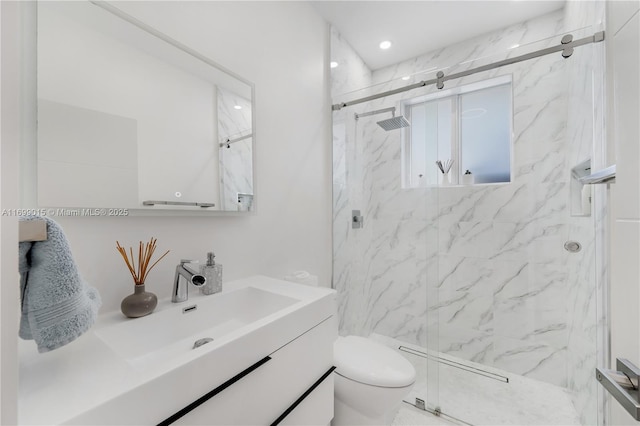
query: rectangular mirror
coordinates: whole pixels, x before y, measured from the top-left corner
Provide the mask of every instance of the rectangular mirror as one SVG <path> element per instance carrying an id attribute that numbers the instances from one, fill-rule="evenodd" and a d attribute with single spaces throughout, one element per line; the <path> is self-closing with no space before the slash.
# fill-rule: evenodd
<path id="1" fill-rule="evenodd" d="M 253 84 L 229 72 L 202 55 L 132 18 L 113 6 L 106 3 L 38 1 L 37 14 L 37 207 L 56 208 L 118 208 L 138 211 L 254 211 L 254 125 Z"/>

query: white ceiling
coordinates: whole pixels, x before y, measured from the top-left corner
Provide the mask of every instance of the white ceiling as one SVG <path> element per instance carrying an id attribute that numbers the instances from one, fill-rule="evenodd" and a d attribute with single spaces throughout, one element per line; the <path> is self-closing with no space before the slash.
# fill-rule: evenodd
<path id="1" fill-rule="evenodd" d="M 365 1 L 310 1 L 317 11 L 340 32 L 342 36 L 356 51 L 371 69 L 374 70 L 412 58 L 424 53 L 551 12 L 564 7 L 564 0 L 541 1 L 537 0 L 475 0 L 471 1 L 441 0 L 406 1 L 400 0 Z M 390 40 L 393 44 L 390 49 L 383 51 L 378 46 L 382 40 Z"/>

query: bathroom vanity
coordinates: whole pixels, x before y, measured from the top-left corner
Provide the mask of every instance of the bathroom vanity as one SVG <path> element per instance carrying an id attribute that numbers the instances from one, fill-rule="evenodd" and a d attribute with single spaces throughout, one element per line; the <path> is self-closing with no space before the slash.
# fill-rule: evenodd
<path id="1" fill-rule="evenodd" d="M 137 319 L 127 319 L 118 312 L 102 316 L 91 330 L 74 342 L 51 353 L 38 354 L 32 341 L 20 341 L 19 424 L 162 424 L 217 425 L 276 424 L 328 424 L 333 416 L 333 344 L 337 336 L 335 290 L 307 286 L 260 276 L 225 283 L 225 291 L 208 297 L 195 293 L 184 303 L 161 302 L 153 314 Z"/>

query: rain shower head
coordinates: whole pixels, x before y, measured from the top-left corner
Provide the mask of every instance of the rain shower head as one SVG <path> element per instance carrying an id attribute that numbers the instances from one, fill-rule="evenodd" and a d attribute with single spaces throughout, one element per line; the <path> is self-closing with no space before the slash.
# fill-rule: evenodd
<path id="1" fill-rule="evenodd" d="M 387 112 L 392 112 L 392 118 L 387 119 L 376 122 L 381 127 L 386 131 L 395 130 L 401 128 L 410 126 L 410 122 L 403 116 L 395 116 L 396 107 L 387 108 L 355 115 L 356 120 L 362 117 L 374 115 Z"/>
<path id="2" fill-rule="evenodd" d="M 397 129 L 410 126 L 409 121 L 403 116 L 394 116 L 393 117 L 385 120 L 378 121 L 377 124 L 381 127 L 386 131 L 396 130 Z"/>

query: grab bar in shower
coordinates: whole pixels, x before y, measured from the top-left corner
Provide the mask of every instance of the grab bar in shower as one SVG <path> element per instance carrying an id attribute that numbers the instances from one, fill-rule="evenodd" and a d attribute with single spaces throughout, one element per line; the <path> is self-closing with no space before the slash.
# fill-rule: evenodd
<path id="1" fill-rule="evenodd" d="M 593 184 L 614 183 L 616 176 L 616 164 L 606 168 L 592 173 L 589 175 L 582 177 L 578 179 L 580 183 L 585 184 Z"/>
<path id="2" fill-rule="evenodd" d="M 635 420 L 640 420 L 640 406 L 638 386 L 638 382 L 640 375 L 640 370 L 632 363 L 628 360 L 623 358 L 617 358 L 616 367 L 618 371 L 596 368 L 596 378 L 603 386 L 622 406 Z"/>

